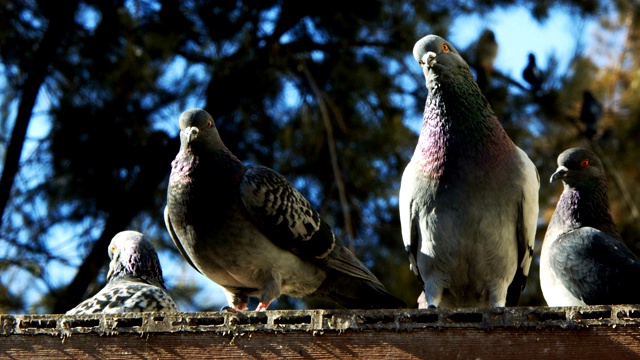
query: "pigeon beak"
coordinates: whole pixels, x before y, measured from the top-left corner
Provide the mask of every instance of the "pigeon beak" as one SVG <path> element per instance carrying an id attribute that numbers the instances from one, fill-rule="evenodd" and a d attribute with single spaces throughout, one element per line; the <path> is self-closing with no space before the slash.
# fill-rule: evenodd
<path id="1" fill-rule="evenodd" d="M 111 279 L 113 275 L 115 270 L 114 267 L 110 265 L 109 268 L 109 270 L 106 278 L 108 282 Z"/>
<path id="2" fill-rule="evenodd" d="M 430 68 L 434 66 L 436 63 L 436 54 L 433 52 L 429 51 L 423 56 L 423 60 L 426 65 Z"/>
<path id="3" fill-rule="evenodd" d="M 552 175 L 550 179 L 550 183 L 552 183 L 556 180 L 565 178 L 569 170 L 564 166 L 559 166 L 557 170 Z"/>
<path id="4" fill-rule="evenodd" d="M 199 129 L 197 127 L 191 126 L 193 127 L 188 127 L 183 130 L 186 132 L 186 138 L 187 142 L 190 142 L 197 138 L 199 133 Z"/>

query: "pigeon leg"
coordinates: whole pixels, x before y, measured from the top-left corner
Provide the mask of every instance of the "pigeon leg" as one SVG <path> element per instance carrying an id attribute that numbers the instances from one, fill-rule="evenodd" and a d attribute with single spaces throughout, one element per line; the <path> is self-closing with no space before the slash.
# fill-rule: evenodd
<path id="1" fill-rule="evenodd" d="M 271 279 L 264 279 L 264 284 L 265 284 L 260 293 L 260 302 L 255 311 L 265 311 L 268 307 L 281 293 L 281 277 L 279 273 L 275 272 L 271 272 Z"/>
<path id="2" fill-rule="evenodd" d="M 244 310 L 247 308 L 248 300 L 248 296 L 245 294 L 237 294 L 233 293 L 228 290 L 223 288 L 225 294 L 227 299 L 228 306 L 222 308 L 227 311 L 229 311 L 232 309 L 236 312 Z"/>
<path id="3" fill-rule="evenodd" d="M 490 301 L 493 307 L 505 307 L 506 303 L 506 296 L 507 298 L 506 289 L 508 288 L 508 284 L 507 282 L 507 286 L 503 286 L 495 288 L 493 290 L 490 294 Z"/>
<path id="4" fill-rule="evenodd" d="M 269 306 L 271 302 L 263 303 L 265 302 L 260 302 L 256 308 L 255 311 L 266 311 Z"/>
<path id="5" fill-rule="evenodd" d="M 428 281 L 424 287 L 424 302 L 419 303 L 421 306 L 428 305 L 429 308 L 434 308 L 438 306 L 441 301 L 443 293 L 443 289 L 432 281 Z"/>

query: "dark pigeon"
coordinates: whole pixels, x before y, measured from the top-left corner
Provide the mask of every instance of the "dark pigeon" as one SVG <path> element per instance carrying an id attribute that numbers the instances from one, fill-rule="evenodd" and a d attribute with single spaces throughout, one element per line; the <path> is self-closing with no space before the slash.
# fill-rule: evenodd
<path id="1" fill-rule="evenodd" d="M 517 305 L 531 264 L 538 213 L 539 177 L 535 166 L 523 151 L 511 141 L 475 82 L 467 64 L 449 42 L 436 35 L 429 35 L 418 41 L 413 50 L 414 58 L 422 65 L 428 91 L 421 133 L 413 156 L 403 174 L 399 197 L 399 204 L 403 241 L 409 256 L 411 267 L 422 284 L 425 294 L 423 303 L 431 307 L 472 307 Z"/>
<path id="2" fill-rule="evenodd" d="M 266 310 L 273 301 L 283 294 L 295 297 L 313 296 L 331 300 L 345 308 L 400 308 L 406 305 L 388 292 L 380 282 L 344 245 L 306 199 L 282 175 L 264 166 L 245 166 L 223 143 L 211 116 L 203 109 L 189 109 L 180 116 L 181 147 L 172 165 L 165 212 L 166 226 L 177 247 L 190 265 L 223 288 L 232 311 L 246 310 L 249 295 L 259 297 L 258 311 Z"/>
<path id="3" fill-rule="evenodd" d="M 574 306 L 616 304 L 640 304 L 640 289 L 637 285 L 640 274 L 640 260 L 624 243 L 612 218 L 609 206 L 605 171 L 599 157 L 591 151 L 579 148 L 570 148 L 559 155 L 557 171 L 551 176 L 550 182 L 562 180 L 564 187 L 547 229 L 542 248 L 540 262 L 540 282 L 544 297 L 549 306 Z"/>
<path id="4" fill-rule="evenodd" d="M 523 78 L 530 86 L 530 90 L 535 94 L 536 94 L 541 90 L 543 82 L 543 76 L 542 72 L 538 67 L 536 63 L 536 56 L 532 53 L 528 53 L 528 63 L 524 69 L 522 74 Z"/>
<path id="5" fill-rule="evenodd" d="M 602 116 L 603 112 L 602 106 L 589 90 L 585 90 L 583 93 L 583 100 L 581 108 L 580 119 L 585 126 L 584 132 L 585 136 L 589 139 L 593 139 L 597 132 L 598 126 L 598 122 Z"/>
<path id="6" fill-rule="evenodd" d="M 117 234 L 112 240 L 107 251 L 111 260 L 107 277 L 107 285 L 94 296 L 84 301 L 66 313 L 68 315 L 75 315 L 101 313 L 150 312 L 179 312 L 178 307 L 166 290 L 158 257 L 153 245 L 143 234 L 135 231 L 124 231 Z"/>
<path id="7" fill-rule="evenodd" d="M 498 52 L 498 46 L 494 32 L 486 28 L 481 34 L 474 47 L 474 66 L 476 70 L 478 86 L 482 89 L 486 89 L 490 83 L 495 60 Z"/>

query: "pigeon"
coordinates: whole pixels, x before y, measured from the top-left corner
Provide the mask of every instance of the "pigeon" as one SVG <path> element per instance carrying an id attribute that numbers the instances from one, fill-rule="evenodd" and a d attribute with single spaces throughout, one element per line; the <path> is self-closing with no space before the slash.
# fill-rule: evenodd
<path id="1" fill-rule="evenodd" d="M 549 306 L 576 306 L 593 305 L 636 304 L 640 303 L 640 289 L 637 285 L 640 274 L 640 260 L 624 243 L 612 218 L 609 206 L 606 176 L 602 163 L 598 156 L 591 151 L 580 148 L 570 148 L 560 154 L 557 161 L 558 167 L 551 177 L 550 182 L 562 180 L 564 188 L 548 226 L 543 243 L 540 260 L 540 282 L 544 298 Z"/>
<path id="2" fill-rule="evenodd" d="M 428 90 L 421 131 L 415 151 L 403 174 L 399 194 L 399 206 L 402 236 L 411 267 L 423 287 L 425 297 L 418 301 L 428 307 L 500 307 L 517 305 L 531 265 L 538 212 L 539 179 L 537 169 L 525 153 L 512 142 L 494 114 L 488 102 L 474 81 L 470 68 L 451 44 L 437 35 L 428 35 L 417 42 L 413 49 L 414 56 L 423 69 Z"/>
<path id="3" fill-rule="evenodd" d="M 584 135 L 589 139 L 593 139 L 593 138 L 597 132 L 598 122 L 602 116 L 603 112 L 602 106 L 589 90 L 585 90 L 583 93 L 583 102 L 581 107 L 580 118 L 581 122 L 585 124 Z"/>
<path id="4" fill-rule="evenodd" d="M 528 63 L 524 69 L 522 74 L 523 78 L 530 86 L 530 90 L 536 95 L 541 89 L 543 81 L 543 75 L 541 71 L 537 66 L 536 61 L 536 56 L 532 53 L 528 53 Z"/>
<path id="5" fill-rule="evenodd" d="M 144 235 L 136 231 L 122 231 L 114 236 L 109 245 L 108 253 L 111 260 L 107 277 L 107 283 L 105 287 L 92 297 L 84 301 L 66 313 L 68 315 L 76 315 L 100 313 L 155 312 L 179 312 L 178 307 L 166 289 L 162 275 L 162 271 L 157 254 L 150 240 Z"/>
<path id="6" fill-rule="evenodd" d="M 390 294 L 372 272 L 347 249 L 340 239 L 336 238 L 331 228 L 312 207 L 308 200 L 289 183 L 285 177 L 270 168 L 258 165 L 245 165 L 223 144 L 211 115 L 203 109 L 192 108 L 183 112 L 179 119 L 181 147 L 172 164 L 165 210 L 165 221 L 168 231 L 182 255 L 192 267 L 220 286 L 226 294 L 228 305 L 223 309 L 235 312 L 247 309 L 248 297 L 257 297 L 260 301 L 255 311 L 264 311 L 282 294 L 297 297 L 311 296 L 330 300 L 344 308 L 399 308 L 407 306 L 403 301 Z"/>
<path id="7" fill-rule="evenodd" d="M 481 89 L 485 89 L 490 83 L 494 62 L 497 56 L 498 49 L 498 45 L 496 41 L 494 32 L 486 28 L 481 34 L 474 47 L 475 63 L 475 67 L 477 75 L 477 81 L 478 85 Z"/>

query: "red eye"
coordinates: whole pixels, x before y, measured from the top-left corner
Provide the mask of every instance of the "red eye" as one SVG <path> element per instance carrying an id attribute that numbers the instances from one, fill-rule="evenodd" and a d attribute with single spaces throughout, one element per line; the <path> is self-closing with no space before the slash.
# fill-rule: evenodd
<path id="1" fill-rule="evenodd" d="M 589 164 L 589 160 L 587 159 L 583 160 L 582 160 L 579 165 L 582 168 L 586 168 Z"/>
<path id="2" fill-rule="evenodd" d="M 208 120 L 206 124 L 206 126 L 207 128 L 211 128 L 213 126 L 213 122 L 212 120 Z"/>
<path id="3" fill-rule="evenodd" d="M 444 52 L 448 52 L 449 50 L 449 46 L 445 43 L 443 43 L 442 46 L 442 51 Z"/>

